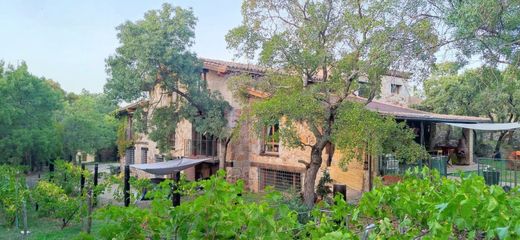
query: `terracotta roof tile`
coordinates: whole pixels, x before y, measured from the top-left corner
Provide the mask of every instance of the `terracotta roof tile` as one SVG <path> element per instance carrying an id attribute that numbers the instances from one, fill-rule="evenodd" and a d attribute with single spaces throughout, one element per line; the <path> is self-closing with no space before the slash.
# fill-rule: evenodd
<path id="1" fill-rule="evenodd" d="M 204 58 L 199 58 L 203 63 L 205 68 L 217 71 L 218 72 L 225 73 L 229 71 L 234 72 L 232 71 L 247 72 L 256 73 L 261 74 L 266 72 L 267 68 L 262 67 L 258 65 L 252 64 L 239 63 L 235 62 L 219 60 Z"/>

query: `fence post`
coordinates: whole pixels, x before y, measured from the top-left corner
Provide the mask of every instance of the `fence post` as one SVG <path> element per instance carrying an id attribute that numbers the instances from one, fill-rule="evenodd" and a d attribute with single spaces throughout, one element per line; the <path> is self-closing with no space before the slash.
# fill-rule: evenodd
<path id="1" fill-rule="evenodd" d="M 22 207 L 23 219 L 23 239 L 27 239 L 30 232 L 28 230 L 27 214 L 27 210 L 25 198 L 22 203 L 23 203 Z"/>
<path id="2" fill-rule="evenodd" d="M 336 196 L 336 194 L 341 193 L 343 195 L 343 199 L 344 199 L 346 203 L 347 199 L 347 189 L 346 185 L 340 184 L 334 184 L 333 187 L 333 196 Z"/>
<path id="3" fill-rule="evenodd" d="M 97 204 L 97 195 L 95 189 L 97 187 L 98 183 L 98 165 L 97 162 L 94 166 L 94 178 L 93 180 L 94 190 L 92 194 L 93 194 L 93 201 L 94 199 L 93 205 L 96 206 Z"/>
<path id="4" fill-rule="evenodd" d="M 124 169 L 124 206 L 127 207 L 129 206 L 130 202 L 130 185 L 129 181 L 130 177 L 130 169 L 129 165 L 126 165 Z"/>
<path id="5" fill-rule="evenodd" d="M 178 186 L 177 188 L 180 178 L 180 172 L 176 172 L 175 174 L 174 172 L 174 177 L 173 179 L 174 181 L 172 185 L 172 204 L 175 208 L 175 206 L 179 206 L 181 201 L 181 197 L 179 193 L 175 192 L 178 188 Z"/>
<path id="6" fill-rule="evenodd" d="M 81 168 L 82 172 L 81 170 L 80 181 L 80 186 L 82 196 L 84 194 L 82 193 L 85 183 L 85 177 L 83 173 L 83 172 L 85 169 L 85 164 L 81 164 Z"/>

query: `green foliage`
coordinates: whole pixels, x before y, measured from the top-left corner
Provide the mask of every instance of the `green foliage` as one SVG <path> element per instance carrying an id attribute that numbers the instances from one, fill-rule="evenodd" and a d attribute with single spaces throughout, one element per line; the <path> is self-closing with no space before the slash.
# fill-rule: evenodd
<path id="1" fill-rule="evenodd" d="M 510 65 L 516 68 L 520 67 L 520 35 L 518 29 L 520 22 L 520 2 L 516 1 L 480 0 L 474 0 L 472 1 L 456 1 L 443 5 L 438 3 L 442 16 L 445 20 L 445 24 L 452 29 L 452 37 L 456 47 L 461 50 L 462 54 L 467 57 L 476 56 L 481 56 L 483 60 L 490 64 L 503 64 Z"/>
<path id="2" fill-rule="evenodd" d="M 52 81 L 37 77 L 28 72 L 27 64 L 23 63 L 17 67 L 9 66 L 0 75 L 0 96 L 2 96 L 2 101 L 0 101 L 0 151 L 3 153 L 0 162 L 5 163 L 35 165 L 54 157 L 59 153 L 60 140 L 56 131 L 54 119 L 54 113 L 62 107 L 62 93 L 54 89 L 55 85 L 51 85 Z"/>
<path id="3" fill-rule="evenodd" d="M 132 146 L 134 142 L 134 139 L 130 138 L 129 139 L 127 132 L 129 131 L 128 120 L 128 116 L 124 116 L 119 118 L 119 122 L 117 127 L 116 146 L 117 144 L 118 153 L 120 157 L 124 156 L 126 149 Z"/>
<path id="4" fill-rule="evenodd" d="M 302 232 L 299 233 L 298 238 L 303 239 L 358 239 L 359 236 L 352 231 L 354 226 L 352 223 L 352 219 L 356 217 L 358 211 L 354 207 L 343 200 L 342 196 L 338 194 L 334 198 L 334 203 L 330 205 L 327 201 L 322 201 L 312 209 L 311 213 L 313 220 L 307 222 L 304 227 Z"/>
<path id="5" fill-rule="evenodd" d="M 332 183 L 333 181 L 330 176 L 329 172 L 326 170 L 324 170 L 321 178 L 320 179 L 316 188 L 316 192 L 322 199 L 332 192 L 329 185 L 328 184 Z"/>
<path id="6" fill-rule="evenodd" d="M 325 145 L 339 141 L 344 150 L 360 153 L 371 141 L 366 141 L 366 137 L 359 136 L 350 142 L 337 131 L 351 126 L 337 124 L 340 122 L 362 126 L 365 120 L 360 117 L 366 114 L 351 103 L 359 81 L 365 81 L 369 87 L 368 99 L 359 99 L 367 103 L 379 94 L 382 77 L 389 71 L 395 69 L 417 72 L 427 69 L 434 60 L 433 54 L 438 40 L 434 26 L 436 20 L 421 14 L 430 10 L 424 2 L 395 0 L 360 3 L 359 1 L 307 1 L 303 3 L 298 1 L 252 0 L 244 0 L 242 6 L 243 21 L 241 25 L 231 30 L 226 36 L 228 47 L 236 51 L 238 56 L 257 57 L 260 63 L 268 67 L 264 76 L 254 79 L 249 76 L 239 76 L 229 83 L 236 96 L 244 98 L 246 90 L 253 88 L 268 93 L 267 99 L 255 101 L 250 108 L 248 119 L 257 131 L 276 121 L 281 121 L 280 136 L 281 142 L 288 147 L 308 147 L 312 149 L 304 186 L 304 196 L 306 204 L 310 206 L 314 203 L 315 176 L 322 161 L 321 156 Z M 300 138 L 295 123 L 303 125 L 311 131 L 315 139 L 309 142 Z M 372 118 L 372 128 L 382 122 Z M 377 148 L 375 144 L 367 149 L 371 152 Z M 345 165 L 347 158 L 340 164 Z"/>
<path id="7" fill-rule="evenodd" d="M 501 123 L 518 122 L 520 115 L 520 69 L 510 66 L 503 70 L 492 67 L 482 67 L 477 69 L 467 70 L 460 74 L 456 71 L 460 66 L 453 63 L 445 63 L 439 65 L 438 69 L 431 78 L 426 81 L 424 85 L 426 99 L 419 107 L 427 110 L 445 114 L 455 114 L 486 117 L 493 122 Z M 495 146 L 495 152 L 499 151 L 505 135 L 509 131 L 502 131 L 500 134 Z"/>
<path id="8" fill-rule="evenodd" d="M 49 180 L 39 181 L 37 185 L 31 192 L 33 199 L 40 207 L 39 215 L 52 218 L 61 219 L 61 229 L 69 225 L 71 221 L 80 219 L 88 213 L 88 193 L 90 190 L 97 195 L 102 194 L 110 182 L 103 182 L 94 187 L 92 174 L 87 170 L 82 170 L 81 167 L 62 160 L 54 160 L 55 170 L 49 178 Z M 82 190 L 80 184 L 80 179 L 83 174 L 86 181 Z"/>
<path id="9" fill-rule="evenodd" d="M 339 194 L 335 196 L 333 202 L 322 201 L 311 209 L 301 203 L 299 197 L 285 195 L 269 190 L 262 194 L 245 192 L 242 181 L 232 185 L 224 180 L 222 172 L 208 180 L 189 183 L 183 182 L 177 186 L 184 199 L 179 207 L 171 207 L 171 181 L 165 181 L 149 192 L 148 196 L 153 199 L 149 208 L 113 206 L 109 206 L 98 211 L 97 218 L 103 221 L 101 236 L 106 239 L 261 239 L 359 239 L 367 225 L 374 223 L 375 227 L 368 239 L 517 239 L 520 234 L 520 193 L 517 188 L 507 193 L 500 186 L 487 186 L 480 176 L 461 174 L 461 178 L 456 180 L 440 177 L 438 172 L 425 168 L 408 171 L 401 182 L 388 186 L 377 185 L 372 191 L 365 193 L 357 205 L 347 204 Z"/>
<path id="10" fill-rule="evenodd" d="M 131 175 L 129 181 L 131 187 L 130 191 L 130 195 L 131 203 L 135 203 L 136 201 L 140 200 L 145 190 L 149 190 L 153 189 L 153 186 L 151 180 L 147 178 L 143 178 L 139 179 Z M 108 184 L 115 185 L 115 191 L 113 192 L 113 196 L 115 200 L 122 201 L 124 200 L 124 174 L 120 173 L 122 174 L 116 175 L 110 175 L 108 179 L 106 179 Z"/>
<path id="11" fill-rule="evenodd" d="M 387 154 L 394 154 L 398 159 L 408 162 L 413 162 L 420 159 L 428 159 L 428 154 L 425 149 L 414 141 L 415 135 L 411 129 L 407 128 L 404 122 L 398 123 L 391 117 L 382 117 L 377 113 L 365 109 L 363 105 L 356 103 L 349 103 L 343 105 L 334 123 L 334 130 L 332 138 L 337 147 L 343 155 L 340 164 L 341 167 L 346 168 L 346 164 L 352 159 L 362 159 L 362 154 L 368 153 L 375 156 Z"/>
<path id="12" fill-rule="evenodd" d="M 435 171 L 430 171 L 426 168 L 421 171 L 416 170 L 407 174 L 404 181 L 390 186 L 379 187 L 372 191 L 364 194 L 359 204 L 360 215 L 371 218 L 376 222 L 377 228 L 374 234 L 379 237 L 405 239 L 424 235 L 424 239 L 438 239 L 459 238 L 472 239 L 484 236 L 488 239 L 515 239 L 519 237 L 520 221 L 520 197 L 517 190 L 507 193 L 499 186 L 486 186 L 482 178 L 475 175 L 461 176 L 460 181 L 443 178 Z"/>
<path id="13" fill-rule="evenodd" d="M 66 226 L 70 221 L 79 216 L 78 214 L 80 211 L 80 203 L 76 197 L 67 195 L 66 191 L 59 186 L 53 183 L 45 181 L 40 181 L 32 192 L 34 200 L 39 204 L 39 212 L 40 216 L 50 217 L 52 218 L 63 219 L 62 228 Z"/>
<path id="14" fill-rule="evenodd" d="M 259 201 L 251 203 L 245 201 L 242 195 L 245 194 L 243 182 L 238 182 L 235 184 L 230 184 L 222 180 L 223 174 L 219 175 L 208 180 L 199 182 L 200 186 L 204 189 L 203 193 L 185 204 L 173 209 L 172 213 L 174 229 L 174 233 L 179 235 L 182 239 L 191 238 L 217 239 L 238 237 L 242 239 L 249 239 L 261 236 L 272 239 L 289 238 L 293 235 L 289 230 L 293 228 L 297 225 L 296 213 L 291 211 L 287 206 L 276 204 L 282 197 L 279 193 L 271 192 Z"/>
<path id="15" fill-rule="evenodd" d="M 21 213 L 22 207 L 24 201 L 28 201 L 28 197 L 30 193 L 26 186 L 25 179 L 23 176 L 22 168 L 18 167 L 14 167 L 6 165 L 0 165 L 0 215 L 2 215 L 9 224 L 13 224 L 15 219 L 16 215 Z"/>
<path id="16" fill-rule="evenodd" d="M 66 195 L 73 196 L 79 196 L 81 193 L 80 187 L 79 185 L 82 172 L 86 176 L 86 180 L 91 174 L 87 170 L 83 171 L 79 166 L 73 164 L 73 163 L 62 160 L 55 160 L 54 162 L 55 166 L 55 170 L 52 174 L 52 182 L 64 191 Z"/>
<path id="17" fill-rule="evenodd" d="M 198 239 L 227 239 L 232 238 L 249 239 L 261 236 L 273 239 L 284 239 L 292 237 L 292 229 L 298 226 L 297 214 L 286 205 L 279 202 L 283 199 L 281 194 L 274 192 L 270 192 L 260 199 L 253 201 L 247 199 L 243 183 L 230 184 L 223 179 L 224 175 L 221 171 L 217 176 L 213 176 L 211 179 L 192 183 L 185 183 L 177 187 L 183 195 L 184 199 L 180 206 L 171 209 L 171 201 L 168 197 L 171 191 L 170 182 L 166 181 L 160 184 L 155 190 L 150 192 L 149 196 L 153 198 L 150 209 L 143 209 L 136 207 L 127 208 L 112 206 L 100 211 L 98 217 L 107 221 L 101 231 L 103 236 L 108 239 L 144 239 L 149 237 L 154 239 L 163 238 Z"/>
<path id="18" fill-rule="evenodd" d="M 494 122 L 507 122 L 516 121 L 520 113 L 519 102 L 520 90 L 520 74 L 517 69 L 511 68 L 501 71 L 495 68 L 485 67 L 472 70 L 468 70 L 460 74 L 443 71 L 442 67 L 453 64 L 445 63 L 440 66 L 440 70 L 435 72 L 434 76 L 425 82 L 425 89 L 426 99 L 422 105 L 424 108 L 435 112 L 447 114 L 456 114 L 487 117 Z"/>
<path id="19" fill-rule="evenodd" d="M 151 101 L 145 108 L 151 117 L 146 127 L 152 140 L 158 143 L 159 147 L 163 152 L 168 152 L 170 136 L 175 133 L 176 124 L 184 119 L 190 121 L 198 132 L 205 133 L 222 138 L 228 137 L 229 131 L 224 114 L 231 108 L 218 92 L 211 92 L 207 89 L 207 85 L 201 77 L 202 65 L 194 53 L 189 50 L 193 43 L 196 18 L 191 10 L 164 4 L 161 10 L 150 10 L 145 14 L 143 19 L 133 22 L 128 21 L 118 27 L 118 35 L 121 45 L 116 49 L 116 53 L 106 60 L 109 78 L 105 87 L 105 91 L 110 98 L 119 101 L 131 102 L 148 96 Z M 157 104 L 162 101 L 169 104 Z"/>
<path id="20" fill-rule="evenodd" d="M 97 212 L 98 218 L 103 219 L 107 219 L 107 223 L 100 229 L 100 235 L 105 239 L 147 239 L 147 236 L 154 236 L 155 234 L 154 229 L 158 219 L 158 217 L 153 215 L 149 210 L 140 208 L 136 206 L 125 207 L 115 206 L 109 206 L 103 209 L 102 209 Z"/>
<path id="21" fill-rule="evenodd" d="M 79 152 L 92 154 L 99 150 L 113 146 L 115 141 L 116 129 L 116 120 L 112 113 L 116 106 L 105 99 L 105 96 L 101 94 L 92 94 L 85 91 L 65 105 L 64 114 L 61 124 L 63 125 L 63 144 L 65 152 L 74 156 Z"/>

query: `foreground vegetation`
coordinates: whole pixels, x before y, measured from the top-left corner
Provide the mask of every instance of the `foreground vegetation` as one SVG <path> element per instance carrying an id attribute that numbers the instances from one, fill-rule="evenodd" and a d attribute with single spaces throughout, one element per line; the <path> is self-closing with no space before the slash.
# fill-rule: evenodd
<path id="1" fill-rule="evenodd" d="M 29 211 L 28 217 L 32 238 L 59 239 L 75 237 L 81 239 L 251 239 L 259 238 L 280 239 L 360 239 L 365 233 L 371 239 L 516 239 L 520 237 L 520 192 L 516 188 L 507 193 L 500 186 L 487 186 L 482 178 L 476 175 L 464 176 L 456 180 L 443 178 L 435 171 L 416 169 L 407 173 L 402 182 L 389 186 L 378 185 L 373 191 L 364 194 L 357 205 L 348 204 L 339 195 L 332 199 L 326 199 L 310 209 L 303 204 L 299 194 L 290 194 L 269 190 L 262 194 L 246 192 L 243 182 L 227 183 L 223 171 L 209 179 L 196 182 L 179 181 L 177 191 L 184 196 L 180 206 L 172 207 L 171 197 L 173 181 L 165 181 L 154 187 L 148 180 L 134 180 L 136 197 L 141 187 L 148 187 L 147 197 L 152 199 L 148 207 L 144 207 L 136 200 L 128 207 L 109 205 L 99 207 L 91 215 L 88 210 L 89 203 L 74 184 L 67 184 L 58 180 L 42 181 L 33 189 L 26 189 L 22 183 L 24 177 L 12 167 L 0 166 L 0 193 L 3 197 L 0 201 L 1 228 L 11 238 L 17 238 L 20 229 L 15 229 L 16 215 L 21 224 L 24 201 Z M 63 163 L 59 168 L 72 179 L 81 169 L 71 164 Z M 32 211 L 37 202 L 40 209 L 36 212 Z M 85 189 L 90 189 L 88 180 Z M 78 181 L 65 181 L 71 183 Z"/>

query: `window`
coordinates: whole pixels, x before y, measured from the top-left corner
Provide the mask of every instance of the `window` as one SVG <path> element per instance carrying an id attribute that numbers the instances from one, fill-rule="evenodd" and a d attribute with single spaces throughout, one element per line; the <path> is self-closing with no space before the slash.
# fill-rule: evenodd
<path id="1" fill-rule="evenodd" d="M 193 133 L 193 139 L 191 142 L 191 147 L 192 149 L 191 154 L 195 156 L 199 155 L 204 156 L 217 156 L 217 142 L 215 137 L 209 134 L 202 134 L 195 131 Z"/>
<path id="2" fill-rule="evenodd" d="M 176 139 L 175 132 L 174 132 L 170 134 L 168 140 L 168 145 L 172 148 L 170 149 L 175 149 Z"/>
<path id="3" fill-rule="evenodd" d="M 262 147 L 262 152 L 267 154 L 271 153 L 278 154 L 279 150 L 279 124 L 274 124 L 264 129 L 264 139 Z"/>
<path id="4" fill-rule="evenodd" d="M 391 84 L 391 93 L 394 94 L 400 94 L 401 89 L 402 85 L 396 84 Z"/>
<path id="5" fill-rule="evenodd" d="M 267 186 L 271 186 L 280 191 L 294 190 L 299 191 L 301 190 L 301 174 L 299 173 L 284 171 L 261 168 L 259 170 L 259 189 L 264 190 Z"/>
<path id="6" fill-rule="evenodd" d="M 141 148 L 141 162 L 142 164 L 147 163 L 148 148 Z"/>
<path id="7" fill-rule="evenodd" d="M 133 147 L 129 147 L 131 148 L 127 148 L 125 152 L 125 159 L 127 164 L 134 164 L 135 162 L 135 148 Z"/>

